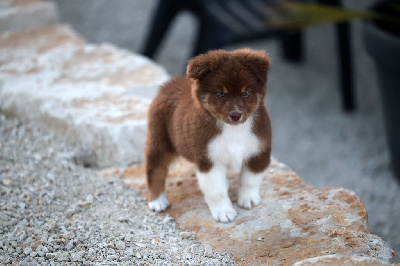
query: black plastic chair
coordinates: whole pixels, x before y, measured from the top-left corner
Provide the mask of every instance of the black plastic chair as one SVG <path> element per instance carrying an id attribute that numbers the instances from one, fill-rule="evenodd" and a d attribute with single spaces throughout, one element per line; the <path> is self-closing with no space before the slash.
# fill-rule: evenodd
<path id="1" fill-rule="evenodd" d="M 273 28 L 266 25 L 266 15 L 264 11 L 271 5 L 280 2 L 271 0 L 159 0 L 155 10 L 148 35 L 141 52 L 145 56 L 153 58 L 172 21 L 177 14 L 182 11 L 188 11 L 195 15 L 199 20 L 200 26 L 192 56 L 206 52 L 213 49 L 219 49 L 229 44 L 272 37 L 277 37 L 281 39 L 284 58 L 288 60 L 298 62 L 302 60 L 303 56 L 303 50 L 302 33 Z M 350 111 L 354 110 L 355 106 L 353 87 L 350 42 L 350 32 L 349 24 L 337 24 L 337 32 L 338 48 L 340 56 L 340 74 L 342 89 L 342 95 L 343 107 L 345 111 Z M 336 5 L 341 6 L 340 0 L 319 0 L 320 3 Z"/>

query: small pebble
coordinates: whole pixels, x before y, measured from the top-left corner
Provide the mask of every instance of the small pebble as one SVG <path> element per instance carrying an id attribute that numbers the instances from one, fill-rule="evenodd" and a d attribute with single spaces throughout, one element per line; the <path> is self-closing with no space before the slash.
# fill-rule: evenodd
<path id="1" fill-rule="evenodd" d="M 93 201 L 93 196 L 91 195 L 87 195 L 86 198 L 86 202 L 90 203 L 90 205 Z"/>
<path id="2" fill-rule="evenodd" d="M 148 254 L 146 251 L 142 251 L 141 254 L 142 258 L 145 260 L 147 260 L 149 255 Z"/>
<path id="3" fill-rule="evenodd" d="M 209 257 L 212 255 L 212 249 L 210 245 L 206 244 L 204 246 L 204 256 Z"/>
<path id="4" fill-rule="evenodd" d="M 55 254 L 53 253 L 46 253 L 46 258 L 52 259 L 55 258 Z"/>
<path id="5" fill-rule="evenodd" d="M 119 217 L 118 220 L 120 222 L 128 222 L 129 220 L 129 218 L 125 217 Z"/>
<path id="6" fill-rule="evenodd" d="M 10 186 L 12 182 L 10 179 L 3 179 L 2 181 L 3 185 L 8 186 Z"/>
<path id="7" fill-rule="evenodd" d="M 78 252 L 76 253 L 72 253 L 71 256 L 71 261 L 76 262 L 82 261 L 83 254 L 81 253 L 83 252 Z"/>
<path id="8" fill-rule="evenodd" d="M 173 217 L 172 217 L 168 215 L 163 219 L 163 223 L 166 224 L 174 220 Z"/>
<path id="9" fill-rule="evenodd" d="M 31 253 L 32 252 L 32 248 L 31 247 L 27 247 L 24 249 L 24 253 L 27 255 Z"/>
<path id="10" fill-rule="evenodd" d="M 191 232 L 180 232 L 179 236 L 183 238 L 181 239 L 186 239 L 190 237 L 192 234 Z"/>
<path id="11" fill-rule="evenodd" d="M 140 247 L 144 248 L 148 245 L 141 243 L 135 243 L 136 245 Z"/>
<path id="12" fill-rule="evenodd" d="M 35 257 L 39 254 L 36 252 L 31 252 L 30 255 L 30 257 Z"/>
<path id="13" fill-rule="evenodd" d="M 124 237 L 125 241 L 130 242 L 133 238 L 134 237 L 130 234 L 128 234 Z"/>
<path id="14" fill-rule="evenodd" d="M 88 254 L 90 255 L 88 256 L 92 256 L 95 252 L 96 254 L 96 250 L 92 248 L 90 248 Z"/>
<path id="15" fill-rule="evenodd" d="M 68 253 L 64 252 L 56 252 L 55 256 L 54 258 L 59 261 L 67 261 L 68 259 Z"/>
<path id="16" fill-rule="evenodd" d="M 118 241 L 115 246 L 116 248 L 116 249 L 120 250 L 124 250 L 125 248 L 125 243 L 122 241 Z"/>

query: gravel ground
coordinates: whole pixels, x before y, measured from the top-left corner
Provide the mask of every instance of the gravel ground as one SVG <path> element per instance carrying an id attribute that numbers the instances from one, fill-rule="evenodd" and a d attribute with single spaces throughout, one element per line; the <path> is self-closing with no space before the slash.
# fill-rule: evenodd
<path id="1" fill-rule="evenodd" d="M 38 263 L 49 265 L 79 265 L 108 264 L 128 265 L 211 264 L 234 265 L 228 255 L 212 251 L 211 247 L 197 242 L 190 232 L 179 231 L 172 217 L 162 217 L 148 211 L 144 199 L 138 191 L 134 191 L 125 186 L 122 180 L 116 176 L 108 176 L 100 171 L 87 168 L 75 163 L 77 156 L 84 148 L 67 146 L 63 141 L 31 124 L 27 124 L 15 119 L 9 119 L 0 113 L 0 264 L 34 265 Z"/>

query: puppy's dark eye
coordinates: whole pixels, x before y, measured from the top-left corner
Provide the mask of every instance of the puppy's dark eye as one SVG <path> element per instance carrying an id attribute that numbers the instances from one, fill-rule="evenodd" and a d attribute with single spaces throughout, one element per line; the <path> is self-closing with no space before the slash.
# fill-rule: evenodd
<path id="1" fill-rule="evenodd" d="M 248 92 L 250 91 L 244 91 L 242 95 L 245 97 L 248 97 L 250 93 Z"/>
<path id="2" fill-rule="evenodd" d="M 218 92 L 217 95 L 222 98 L 223 97 L 227 96 L 226 95 L 226 93 L 224 92 Z"/>

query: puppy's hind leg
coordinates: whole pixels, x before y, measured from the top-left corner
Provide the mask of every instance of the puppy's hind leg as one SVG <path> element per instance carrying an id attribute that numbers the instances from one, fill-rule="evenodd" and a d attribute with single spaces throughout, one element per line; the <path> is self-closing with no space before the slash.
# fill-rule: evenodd
<path id="1" fill-rule="evenodd" d="M 168 167 L 173 157 L 173 155 L 164 151 L 151 151 L 147 156 L 146 163 L 147 185 L 148 192 L 147 193 L 147 198 L 148 206 L 150 210 L 159 212 L 167 209 L 170 204 L 166 197 L 165 190 L 165 184 L 168 172 Z"/>
<path id="2" fill-rule="evenodd" d="M 153 211 L 165 211 L 170 204 L 165 195 L 165 184 L 168 172 L 168 167 L 174 156 L 174 154 L 171 150 L 167 137 L 167 133 L 159 127 L 149 128 L 149 132 L 146 143 L 146 166 L 147 190 L 148 188 L 147 197 L 148 207 Z"/>

